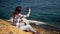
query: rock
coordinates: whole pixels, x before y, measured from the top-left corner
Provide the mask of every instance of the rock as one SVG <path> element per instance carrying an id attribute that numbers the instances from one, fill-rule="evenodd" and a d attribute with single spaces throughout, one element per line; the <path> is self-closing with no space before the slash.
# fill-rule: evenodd
<path id="1" fill-rule="evenodd" d="M 30 32 L 26 32 L 16 28 L 16 27 L 12 25 L 12 22 L 8 22 L 10 21 L 0 19 L 0 34 L 33 34 Z M 51 31 L 51 30 L 40 27 L 39 27 L 35 25 L 31 26 L 36 30 L 39 31 L 40 34 L 60 34 L 57 32 Z"/>
<path id="2" fill-rule="evenodd" d="M 8 22 L 1 19 L 0 20 L 0 34 L 33 34 L 30 32 L 25 32 L 21 30 L 16 28 L 16 27 L 12 25 Z"/>

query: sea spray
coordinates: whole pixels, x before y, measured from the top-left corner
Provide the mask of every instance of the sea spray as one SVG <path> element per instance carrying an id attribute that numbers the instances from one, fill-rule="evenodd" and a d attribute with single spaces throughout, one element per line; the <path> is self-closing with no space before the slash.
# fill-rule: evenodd
<path id="1" fill-rule="evenodd" d="M 37 25 L 43 24 L 47 24 L 47 23 L 39 21 L 33 20 L 29 20 L 24 18 L 23 20 L 28 21 L 30 23 L 35 23 Z M 13 17 L 11 17 L 8 21 L 14 22 L 13 21 Z"/>

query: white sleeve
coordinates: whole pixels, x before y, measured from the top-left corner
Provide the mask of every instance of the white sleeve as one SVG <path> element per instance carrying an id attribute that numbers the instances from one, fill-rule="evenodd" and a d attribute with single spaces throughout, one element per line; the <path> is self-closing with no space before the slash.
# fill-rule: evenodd
<path id="1" fill-rule="evenodd" d="M 26 17 L 30 17 L 27 15 L 18 14 L 21 15 L 19 16 L 25 18 Z"/>
<path id="2" fill-rule="evenodd" d="M 23 15 L 23 17 L 30 17 L 27 15 Z"/>

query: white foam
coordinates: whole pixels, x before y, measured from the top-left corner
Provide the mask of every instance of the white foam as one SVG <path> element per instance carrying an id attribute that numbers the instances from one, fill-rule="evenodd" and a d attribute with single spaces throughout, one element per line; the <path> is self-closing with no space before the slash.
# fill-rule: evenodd
<path id="1" fill-rule="evenodd" d="M 30 24 L 31 23 L 35 23 L 37 25 L 43 24 L 47 24 L 47 23 L 39 21 L 33 20 L 28 20 Z"/>
<path id="2" fill-rule="evenodd" d="M 30 23 L 35 23 L 37 25 L 43 24 L 47 24 L 47 23 L 39 21 L 33 20 L 29 20 L 24 18 L 23 20 L 28 21 Z M 14 22 L 13 21 L 13 17 L 11 17 L 8 21 Z"/>
<path id="3" fill-rule="evenodd" d="M 8 21 L 14 22 L 13 21 L 13 17 L 11 17 Z"/>

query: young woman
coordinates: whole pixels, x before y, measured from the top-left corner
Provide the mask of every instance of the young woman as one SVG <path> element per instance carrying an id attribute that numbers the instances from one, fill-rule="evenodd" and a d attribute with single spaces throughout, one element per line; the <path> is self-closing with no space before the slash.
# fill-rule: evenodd
<path id="1" fill-rule="evenodd" d="M 18 6 L 19 7 L 16 7 L 14 14 L 13 23 L 16 27 L 17 28 L 21 29 L 22 30 L 27 30 L 28 29 L 35 34 L 37 34 L 37 32 L 30 26 L 28 22 L 24 22 L 23 19 L 24 18 L 29 17 L 30 13 L 30 8 L 27 8 L 28 13 L 26 14 L 28 15 L 25 15 L 21 14 L 22 10 L 22 7 Z"/>

